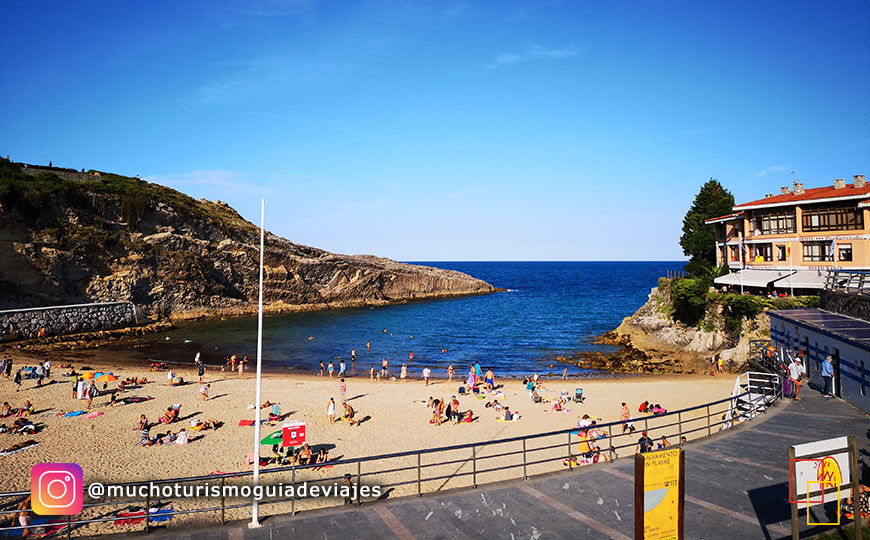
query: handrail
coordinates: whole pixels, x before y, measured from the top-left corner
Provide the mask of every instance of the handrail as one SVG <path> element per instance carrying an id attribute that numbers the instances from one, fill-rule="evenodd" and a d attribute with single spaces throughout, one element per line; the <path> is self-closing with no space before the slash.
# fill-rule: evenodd
<path id="1" fill-rule="evenodd" d="M 565 455 L 533 461 L 526 460 L 528 454 L 567 446 L 564 441 L 539 448 L 528 448 L 528 441 L 567 434 L 568 466 L 572 470 L 571 444 L 576 444 L 570 436 L 579 429 L 575 427 L 558 430 L 494 440 L 477 442 L 343 459 L 329 462 L 333 467 L 355 465 L 358 482 L 362 478 L 385 473 L 380 470 L 362 472 L 362 464 L 413 456 L 417 458 L 416 464 L 387 471 L 392 472 L 417 470 L 417 479 L 389 483 L 390 487 L 417 484 L 418 496 L 422 496 L 422 482 L 472 476 L 472 487 L 477 487 L 479 474 L 522 468 L 522 478 L 527 478 L 527 466 L 565 459 Z M 780 396 L 776 386 L 765 383 L 740 394 L 656 416 L 654 418 L 675 417 L 678 421 L 645 428 L 649 432 L 666 430 L 677 427 L 679 437 L 705 430 L 708 437 L 717 431 L 732 427 L 732 413 L 737 407 L 737 401 L 746 397 L 751 408 L 749 420 L 766 407 L 771 397 L 774 401 Z M 220 481 L 222 486 L 227 478 L 243 478 L 253 475 L 253 471 L 237 472 L 142 481 L 112 483 L 122 488 L 141 486 L 155 486 L 202 481 Z M 617 450 L 634 447 L 636 443 L 619 444 L 614 439 L 632 437 L 632 432 L 613 434 L 613 427 L 625 423 L 621 420 L 594 426 L 607 434 L 608 449 L 601 449 L 602 454 L 618 460 Z M 437 475 L 433 477 L 422 477 L 422 470 L 454 463 L 472 461 L 472 471 L 457 472 L 447 475 Z M 221 524 L 225 522 L 225 509 L 246 507 L 251 503 L 227 504 L 222 496 L 220 506 L 173 511 L 173 515 L 191 514 L 220 511 Z M 422 464 L 421 456 L 470 448 L 472 456 L 466 458 Z M 478 470 L 477 460 L 508 456 L 517 456 L 522 454 L 523 462 Z M 292 473 L 295 486 L 297 471 L 317 468 L 323 464 L 308 464 L 261 469 L 260 474 Z M 86 504 L 84 508 L 94 508 L 145 503 L 147 508 L 152 504 L 149 499 L 107 500 Z M 479 448 L 522 442 L 522 449 L 486 456 L 480 456 Z M 131 518 L 112 516 L 90 519 L 68 520 L 67 537 L 73 525 L 116 521 Z M 30 491 L 0 492 L 0 499 L 12 499 L 29 495 Z M 261 500 L 260 505 L 292 501 L 291 513 L 295 515 L 295 499 Z M 706 408 L 706 413 L 700 417 L 683 419 L 683 415 Z M 340 480 L 343 476 L 317 478 L 317 482 Z M 0 532 L 28 528 L 27 527 L 0 527 Z M 11 514 L 18 510 L 0 510 L 0 516 Z M 142 516 L 148 529 L 150 511 Z M 723 415 L 722 421 L 711 421 L 711 417 Z M 716 408 L 728 402 L 727 409 Z M 743 418 L 738 412 L 737 419 Z M 671 432 L 665 436 L 676 435 Z M 643 423 L 648 424 L 649 417 Z"/>

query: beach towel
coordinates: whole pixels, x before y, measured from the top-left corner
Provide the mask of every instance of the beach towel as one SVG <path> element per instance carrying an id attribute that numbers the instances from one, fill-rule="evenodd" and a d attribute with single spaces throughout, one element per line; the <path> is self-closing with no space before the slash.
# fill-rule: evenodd
<path id="1" fill-rule="evenodd" d="M 81 415 L 86 414 L 86 411 L 80 410 L 78 411 L 74 411 L 67 413 L 62 416 L 66 417 L 73 417 Z"/>
<path id="2" fill-rule="evenodd" d="M 98 411 L 92 411 L 86 415 L 86 418 L 95 418 L 103 415 L 105 413 Z"/>
<path id="3" fill-rule="evenodd" d="M 126 404 L 130 404 L 144 402 L 154 399 L 150 397 L 133 396 L 129 396 L 120 400 L 120 403 Z"/>
<path id="4" fill-rule="evenodd" d="M 35 446 L 39 443 L 34 440 L 28 440 L 23 442 L 17 443 L 7 448 L 0 451 L 0 456 L 6 456 L 14 454 Z"/>
<path id="5" fill-rule="evenodd" d="M 520 419 L 519 417 L 515 415 L 512 420 L 508 421 L 501 417 L 497 419 L 500 422 L 514 422 L 519 420 Z"/>
<path id="6" fill-rule="evenodd" d="M 242 419 L 244 420 L 240 420 L 238 425 L 241 426 L 253 426 L 254 424 L 254 420 L 250 420 Z"/>
<path id="7" fill-rule="evenodd" d="M 37 528 L 31 528 L 28 536 L 37 538 L 49 536 L 66 527 L 66 520 L 62 519 L 33 516 L 31 522 L 31 526 Z M 21 537 L 23 533 L 24 529 L 19 529 L 5 532 L 3 537 Z M 14 525 L 19 526 L 18 520 L 16 518 Z"/>
<path id="8" fill-rule="evenodd" d="M 115 526 L 132 525 L 140 525 L 144 522 L 145 510 L 128 512 L 119 512 L 117 517 L 128 518 L 114 521 Z M 150 512 L 149 522 L 163 522 L 171 520 L 172 516 L 174 512 L 172 507 L 166 508 L 152 508 Z"/>

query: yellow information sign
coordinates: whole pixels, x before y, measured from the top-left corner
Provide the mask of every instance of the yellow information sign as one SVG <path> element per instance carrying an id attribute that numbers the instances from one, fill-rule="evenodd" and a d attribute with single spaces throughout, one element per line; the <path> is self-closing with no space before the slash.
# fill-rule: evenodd
<path id="1" fill-rule="evenodd" d="M 636 538 L 640 540 L 682 540 L 683 483 L 682 450 L 677 448 L 639 454 L 636 459 Z"/>

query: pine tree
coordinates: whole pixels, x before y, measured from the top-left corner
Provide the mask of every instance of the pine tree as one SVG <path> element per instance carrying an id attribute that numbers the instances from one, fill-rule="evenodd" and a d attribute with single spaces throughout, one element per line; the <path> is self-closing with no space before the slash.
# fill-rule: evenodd
<path id="1" fill-rule="evenodd" d="M 730 214 L 735 201 L 733 195 L 728 191 L 716 180 L 712 178 L 704 184 L 695 198 L 691 207 L 683 219 L 683 233 L 680 239 L 680 244 L 685 255 L 689 255 L 690 261 L 685 267 L 691 274 L 696 275 L 711 267 L 715 266 L 716 260 L 715 231 L 713 226 L 705 225 L 704 220 Z"/>

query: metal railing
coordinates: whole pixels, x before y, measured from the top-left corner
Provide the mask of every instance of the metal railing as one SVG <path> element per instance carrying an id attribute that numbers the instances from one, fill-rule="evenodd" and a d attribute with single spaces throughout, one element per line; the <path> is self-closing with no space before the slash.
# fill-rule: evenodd
<path id="1" fill-rule="evenodd" d="M 833 291 L 845 292 L 851 294 L 870 295 L 870 271 L 845 270 L 837 269 L 829 269 L 825 284 L 825 289 Z"/>
<path id="2" fill-rule="evenodd" d="M 288 480 L 294 491 L 293 496 L 259 501 L 261 513 L 265 505 L 275 505 L 276 513 L 297 514 L 296 487 L 303 482 L 321 484 L 344 481 L 349 474 L 360 485 L 379 476 L 403 474 L 403 478 L 379 483 L 384 498 L 397 488 L 404 488 L 402 495 L 436 492 L 459 479 L 465 479 L 465 486 L 475 488 L 489 475 L 495 481 L 529 477 L 558 470 L 561 462 L 569 471 L 587 462 L 579 452 L 572 452 L 572 446 L 582 444 L 577 427 L 532 435 L 332 461 L 327 464 L 341 473 L 313 480 L 302 477 L 304 473 L 321 468 L 322 464 L 260 468 L 260 478 Z M 708 437 L 745 419 L 749 421 L 781 397 L 781 389 L 772 384 L 762 383 L 738 395 L 660 415 L 631 419 L 632 424 L 641 424 L 650 437 L 661 442 L 667 437 L 674 438 L 673 446 L 690 439 Z M 189 501 L 165 496 L 161 501 L 152 500 L 150 492 L 144 497 L 86 503 L 79 516 L 54 523 L 55 536 L 72 537 L 74 528 L 81 528 L 75 534 L 98 534 L 106 530 L 82 530 L 88 525 L 142 519 L 146 533 L 152 526 L 152 505 L 166 506 L 166 500 Z M 161 486 L 220 481 L 220 505 L 210 504 L 171 511 L 171 517 L 214 512 L 222 525 L 228 521 L 228 511 L 250 507 L 253 501 L 245 498 L 243 502 L 228 501 L 223 494 L 226 484 L 236 485 L 253 474 L 252 470 L 201 476 L 112 484 L 123 489 L 141 486 Z M 632 432 L 621 420 L 593 426 L 605 436 L 597 440 L 608 447 L 600 450 L 598 462 L 614 461 L 623 450 L 633 456 L 638 445 Z M 0 492 L 0 524 L 11 516 L 15 526 L 16 505 L 30 495 L 30 491 Z M 140 515 L 119 516 L 119 512 L 130 511 L 130 505 L 145 505 Z M 42 525 L 0 527 L 0 532 L 46 527 Z M 434 481 L 441 484 L 434 490 L 424 489 Z M 587 440 L 589 450 L 596 448 L 597 441 Z M 490 460 L 502 458 L 502 462 L 492 465 Z M 736 414 L 740 403 L 745 414 Z M 354 502 L 358 505 L 363 503 L 361 496 Z"/>

